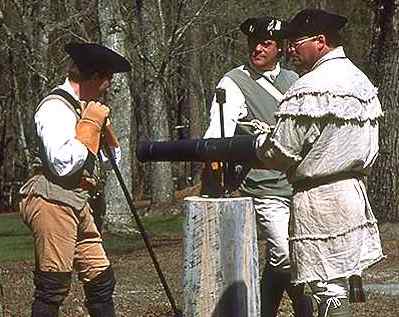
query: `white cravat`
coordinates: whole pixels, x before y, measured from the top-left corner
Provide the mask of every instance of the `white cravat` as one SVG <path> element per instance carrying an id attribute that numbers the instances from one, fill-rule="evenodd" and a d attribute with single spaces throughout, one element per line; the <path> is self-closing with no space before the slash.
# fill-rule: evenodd
<path id="1" fill-rule="evenodd" d="M 265 71 L 262 75 L 266 77 L 268 79 L 273 83 L 277 77 L 280 73 L 281 70 L 280 65 L 281 64 L 277 63 L 275 68 L 273 70 L 269 71 Z"/>

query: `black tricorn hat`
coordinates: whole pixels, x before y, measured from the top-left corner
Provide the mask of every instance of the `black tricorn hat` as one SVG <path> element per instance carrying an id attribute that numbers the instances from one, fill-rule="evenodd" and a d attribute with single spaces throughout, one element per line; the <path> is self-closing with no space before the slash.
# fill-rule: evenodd
<path id="1" fill-rule="evenodd" d="M 339 30 L 345 25 L 347 21 L 346 17 L 331 13 L 325 11 L 320 9 L 305 9 L 296 14 L 294 18 L 284 27 L 282 33 L 284 38 L 295 38 L 303 36 L 311 36 L 326 33 L 335 33 Z"/>
<path id="2" fill-rule="evenodd" d="M 107 71 L 114 73 L 128 72 L 132 69 L 130 63 L 122 56 L 116 52 L 104 46 L 94 43 L 70 43 L 65 46 L 65 50 L 77 66 L 80 71 L 85 72 Z"/>
<path id="3" fill-rule="evenodd" d="M 270 39 L 277 40 L 281 38 L 281 30 L 285 22 L 270 16 L 264 16 L 258 17 L 249 18 L 240 25 L 240 29 L 243 33 L 249 37 L 255 38 L 261 40 L 265 40 Z"/>

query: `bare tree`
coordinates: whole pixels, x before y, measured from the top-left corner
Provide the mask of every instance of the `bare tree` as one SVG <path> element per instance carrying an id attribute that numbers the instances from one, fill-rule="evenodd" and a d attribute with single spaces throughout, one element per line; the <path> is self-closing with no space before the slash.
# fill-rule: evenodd
<path id="1" fill-rule="evenodd" d="M 380 130 L 380 156 L 377 160 L 372 173 L 368 180 L 370 195 L 372 199 L 377 216 L 380 220 L 391 221 L 399 221 L 399 167 L 398 163 L 399 159 L 399 137 L 398 114 L 399 78 L 399 31 L 398 27 L 399 23 L 399 1 L 395 0 L 376 0 L 371 2 L 374 8 L 373 37 L 372 46 L 369 63 L 370 67 L 370 71 L 375 83 L 379 89 L 379 95 L 384 111 L 384 116 L 381 121 Z"/>
<path id="2" fill-rule="evenodd" d="M 47 47 L 46 40 L 48 35 L 45 29 L 41 27 L 46 20 L 44 12 L 48 7 L 48 1 L 42 1 L 40 9 L 35 2 L 24 5 L 14 0 L 13 3 L 5 2 L 0 5 L 0 29 L 2 34 L 1 41 L 2 46 L 1 59 L 4 63 L 0 66 L 4 83 L 4 92 L 0 93 L 4 121 L 3 130 L 4 142 L 2 149 L 5 159 L 3 167 L 2 183 L 8 188 L 2 187 L 1 191 L 7 193 L 8 205 L 12 201 L 13 195 L 17 192 L 22 180 L 26 175 L 30 158 L 30 151 L 34 145 L 31 122 L 34 109 L 44 90 L 46 79 L 44 62 L 40 60 L 41 54 L 45 54 Z M 32 19 L 31 14 L 38 18 Z"/>
<path id="3" fill-rule="evenodd" d="M 131 141 L 133 138 L 131 126 L 132 108 L 132 101 L 129 86 L 129 77 L 125 74 L 116 74 L 113 79 L 112 89 L 109 93 L 107 101 L 112 108 L 112 124 L 123 152 L 122 159 L 119 165 L 120 171 L 128 189 L 132 192 L 132 173 L 131 164 L 132 152 Z M 126 29 L 120 8 L 120 2 L 112 0 L 98 0 L 98 12 L 99 28 L 101 36 L 101 42 L 106 46 L 118 52 L 124 56 L 128 55 L 125 47 L 126 37 Z M 130 216 L 129 207 L 114 172 L 108 175 L 106 187 L 107 212 L 106 223 L 109 229 L 120 229 L 129 222 Z"/>
<path id="4" fill-rule="evenodd" d="M 167 75 L 169 64 L 169 59 L 168 52 L 170 43 L 168 37 L 168 29 L 167 20 L 165 9 L 167 2 L 160 0 L 155 1 L 149 0 L 136 0 L 136 14 L 140 35 L 140 41 L 138 46 L 139 54 L 141 58 L 143 75 L 142 80 L 144 84 L 143 89 L 144 98 L 141 99 L 142 103 L 140 107 L 145 107 L 148 132 L 148 137 L 153 141 L 164 141 L 170 139 L 169 112 L 166 99 L 167 79 Z M 150 178 L 151 194 L 152 200 L 158 202 L 171 202 L 174 198 L 174 191 L 172 175 L 171 163 L 167 162 L 151 164 Z"/>
<path id="5" fill-rule="evenodd" d="M 197 71 L 203 69 L 203 63 L 201 55 L 196 48 L 202 47 L 203 41 L 203 34 L 200 25 L 198 24 L 190 30 L 189 37 L 189 41 L 193 48 L 191 53 L 189 56 L 189 68 L 187 73 L 189 80 L 189 89 L 187 101 L 187 106 L 189 109 L 189 118 L 190 138 L 201 138 L 205 129 L 208 116 L 208 109 L 204 83 L 204 79 L 202 71 Z M 191 170 L 192 183 L 197 183 L 200 179 L 201 164 L 196 163 L 192 163 L 192 172 Z"/>

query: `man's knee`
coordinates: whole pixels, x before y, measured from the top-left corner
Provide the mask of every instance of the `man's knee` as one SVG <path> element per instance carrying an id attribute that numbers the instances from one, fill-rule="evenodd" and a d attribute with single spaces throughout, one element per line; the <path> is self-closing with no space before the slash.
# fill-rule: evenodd
<path id="1" fill-rule="evenodd" d="M 71 279 L 71 272 L 52 272 L 34 271 L 34 281 L 35 289 L 34 294 L 35 300 L 51 305 L 55 305 L 57 306 L 61 305 L 63 301 L 68 294 L 70 289 Z"/>
<path id="2" fill-rule="evenodd" d="M 112 268 L 108 267 L 107 269 L 92 280 L 84 284 L 84 290 L 87 302 L 88 303 L 104 303 L 112 301 L 112 294 L 113 294 L 116 282 Z"/>

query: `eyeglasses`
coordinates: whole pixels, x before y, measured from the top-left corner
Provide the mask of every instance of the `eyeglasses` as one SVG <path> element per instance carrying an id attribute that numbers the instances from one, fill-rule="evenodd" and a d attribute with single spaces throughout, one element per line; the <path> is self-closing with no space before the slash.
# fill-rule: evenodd
<path id="1" fill-rule="evenodd" d="M 318 36 L 314 36 L 312 37 L 306 38 L 292 42 L 289 41 L 288 44 L 288 49 L 292 49 L 296 50 L 303 44 L 308 41 L 312 41 L 318 38 Z"/>

